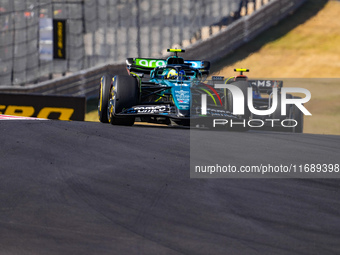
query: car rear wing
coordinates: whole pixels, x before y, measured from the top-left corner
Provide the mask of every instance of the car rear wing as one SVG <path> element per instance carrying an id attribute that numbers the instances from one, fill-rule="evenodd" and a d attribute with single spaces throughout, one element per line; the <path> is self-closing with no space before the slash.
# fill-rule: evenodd
<path id="1" fill-rule="evenodd" d="M 248 80 L 248 81 L 254 89 L 261 93 L 271 93 L 273 88 L 278 88 L 279 92 L 280 91 L 283 85 L 283 81 L 275 80 Z"/>
<path id="2" fill-rule="evenodd" d="M 140 73 L 149 74 L 155 68 L 161 66 L 166 66 L 167 64 L 167 60 L 163 59 L 141 58 L 127 58 L 126 60 L 127 68 L 129 72 L 136 72 Z M 210 62 L 208 61 L 192 60 L 184 60 L 184 65 L 187 65 L 194 68 L 199 69 L 202 74 L 207 74 L 208 76 L 210 69 Z"/>

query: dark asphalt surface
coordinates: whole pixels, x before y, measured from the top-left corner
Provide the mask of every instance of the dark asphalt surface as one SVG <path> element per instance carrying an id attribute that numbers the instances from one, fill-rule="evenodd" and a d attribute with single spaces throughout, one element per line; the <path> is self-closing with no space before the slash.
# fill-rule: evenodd
<path id="1" fill-rule="evenodd" d="M 99 123 L 47 121 L 0 121 L 0 254 L 207 254 L 340 254 L 340 179 L 190 179 L 190 133 L 188 129 L 137 126 L 131 127 L 116 127 Z M 232 158 L 234 162 L 251 164 L 269 158 L 272 163 L 295 161 L 302 158 L 306 163 L 318 160 L 340 162 L 340 137 L 319 135 L 248 132 L 249 133 L 220 132 L 214 135 L 215 143 L 224 148 L 226 157 Z"/>

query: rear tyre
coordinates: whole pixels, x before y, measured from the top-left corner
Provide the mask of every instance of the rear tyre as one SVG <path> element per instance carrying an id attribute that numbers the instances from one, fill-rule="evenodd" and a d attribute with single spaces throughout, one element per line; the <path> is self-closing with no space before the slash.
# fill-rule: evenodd
<path id="1" fill-rule="evenodd" d="M 271 118 L 274 119 L 279 119 L 281 121 L 287 118 L 287 115 L 288 117 L 292 106 L 288 104 L 286 106 L 286 114 L 285 116 L 281 115 L 281 94 L 278 94 L 277 108 L 276 109 L 273 113 Z M 294 97 L 290 94 L 287 94 L 286 97 L 287 99 L 291 99 Z"/>
<path id="2" fill-rule="evenodd" d="M 303 129 L 304 123 L 303 114 L 301 110 L 295 105 L 294 105 L 292 110 L 293 110 L 292 118 L 297 122 L 297 124 L 296 126 L 292 128 L 292 132 L 295 133 L 303 133 Z M 295 96 L 294 98 L 296 98 Z"/>
<path id="3" fill-rule="evenodd" d="M 294 119 L 297 123 L 298 124 L 294 127 L 286 128 L 281 128 L 277 130 L 279 131 L 286 131 L 296 133 L 303 133 L 303 115 L 300 109 L 295 105 L 291 105 L 287 104 L 286 107 L 286 115 L 281 115 L 281 95 L 279 95 L 278 98 L 278 104 L 276 109 L 271 118 L 274 119 L 278 119 L 282 121 L 286 119 Z M 287 94 L 287 99 L 297 98 L 299 97 L 294 97 L 290 94 Z M 289 125 L 293 125 L 293 121 L 289 121 Z M 276 130 L 275 127 L 274 130 Z"/>
<path id="4" fill-rule="evenodd" d="M 108 108 L 108 121 L 113 125 L 117 125 L 132 126 L 135 121 L 135 116 L 122 116 L 116 115 L 127 109 L 138 104 L 139 100 L 139 88 L 137 80 L 130 76 L 118 75 L 114 77 L 112 86 L 110 92 Z"/>
<path id="5" fill-rule="evenodd" d="M 112 80 L 112 76 L 107 74 L 105 74 L 101 79 L 99 95 L 98 109 L 98 113 L 100 122 L 104 123 L 108 123 L 108 112 L 107 114 L 108 106 L 108 100 L 109 100 L 111 84 Z"/>

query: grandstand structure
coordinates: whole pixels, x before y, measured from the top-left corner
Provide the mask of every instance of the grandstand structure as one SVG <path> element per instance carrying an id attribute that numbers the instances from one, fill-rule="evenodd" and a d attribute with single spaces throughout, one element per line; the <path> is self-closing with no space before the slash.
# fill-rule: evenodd
<path id="1" fill-rule="evenodd" d="M 262 0 L 170 0 L 152 1 L 148 0 L 6 0 L 0 0 L 0 86 L 25 86 L 67 74 L 107 63 L 124 63 L 126 56 L 161 57 L 167 47 L 188 47 L 217 33 L 242 16 L 252 12 L 269 2 Z M 54 58 L 53 49 L 53 20 L 65 21 L 65 55 L 63 59 Z"/>

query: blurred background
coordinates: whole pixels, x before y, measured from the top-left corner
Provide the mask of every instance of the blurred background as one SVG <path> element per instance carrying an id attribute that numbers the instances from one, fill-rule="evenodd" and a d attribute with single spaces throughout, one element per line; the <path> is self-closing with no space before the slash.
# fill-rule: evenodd
<path id="1" fill-rule="evenodd" d="M 306 106 L 314 116 L 305 118 L 305 133 L 340 134 L 340 87 L 339 83 L 340 53 L 340 1 L 336 0 L 196 0 L 72 0 L 0 0 L 0 92 L 13 93 L 36 93 L 51 95 L 86 96 L 88 104 L 85 120 L 97 120 L 96 109 L 98 81 L 104 72 L 119 73 L 125 72 L 124 64 L 127 57 L 147 57 L 158 58 L 165 57 L 167 48 L 173 47 L 186 49 L 185 58 L 208 60 L 212 62 L 211 74 L 229 77 L 234 75 L 233 68 L 250 68 L 249 78 L 285 79 L 284 86 L 304 87 L 311 91 L 312 99 Z M 55 43 L 54 37 L 59 36 L 54 28 L 55 21 L 64 21 L 65 27 L 62 37 L 65 41 L 63 58 L 56 58 L 54 52 Z"/>
<path id="2" fill-rule="evenodd" d="M 161 1 L 143 0 L 25 0 L 0 0 L 0 85 L 20 85 L 40 81 L 45 78 L 59 73 L 64 74 L 77 71 L 105 63 L 123 63 L 127 56 L 159 57 L 165 49 L 172 46 L 185 47 L 198 40 L 217 32 L 224 26 L 233 21 L 232 15 L 238 11 L 240 6 L 240 0 L 165 0 Z M 67 20 L 66 35 L 66 61 L 53 60 L 52 51 L 53 30 L 52 23 L 53 19 Z"/>

